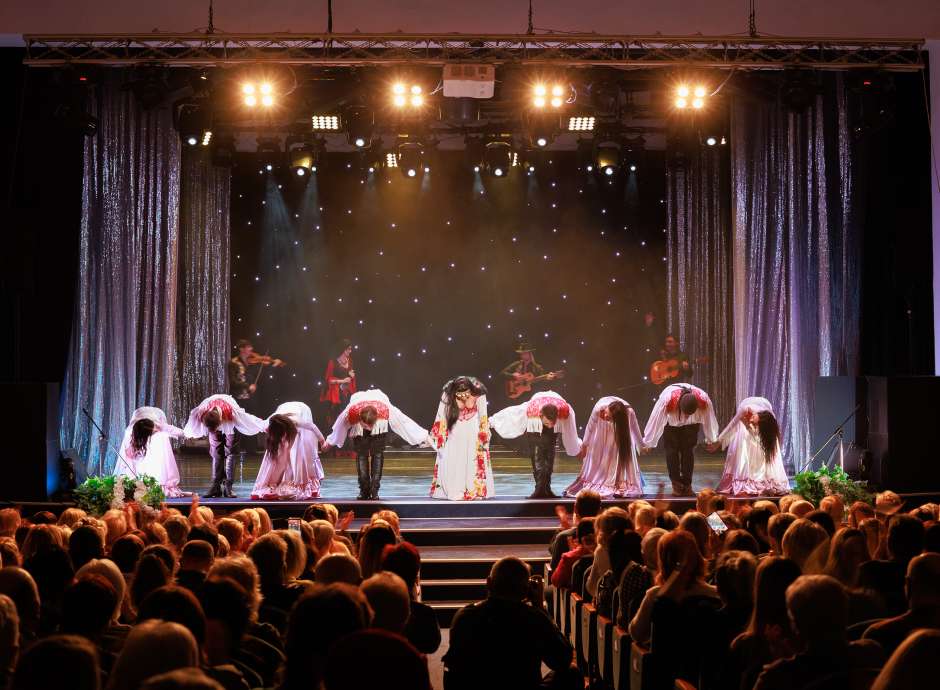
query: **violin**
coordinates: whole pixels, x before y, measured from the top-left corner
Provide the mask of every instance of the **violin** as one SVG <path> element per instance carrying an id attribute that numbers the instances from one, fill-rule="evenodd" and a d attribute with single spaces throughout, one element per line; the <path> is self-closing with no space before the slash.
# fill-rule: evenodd
<path id="1" fill-rule="evenodd" d="M 286 364 L 283 360 L 266 355 L 262 355 L 252 352 L 246 359 L 246 364 L 251 365 L 271 366 L 277 368 L 284 366 Z"/>

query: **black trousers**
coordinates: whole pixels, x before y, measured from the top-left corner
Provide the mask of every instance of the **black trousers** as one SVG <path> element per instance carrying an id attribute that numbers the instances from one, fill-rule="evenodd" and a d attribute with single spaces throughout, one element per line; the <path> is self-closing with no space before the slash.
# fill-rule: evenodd
<path id="1" fill-rule="evenodd" d="M 556 449 L 556 432 L 545 429 L 542 433 L 527 432 L 526 436 L 529 446 L 535 483 L 535 491 L 533 496 L 540 496 L 549 497 L 551 493 L 551 481 L 554 465 Z"/>
<path id="2" fill-rule="evenodd" d="M 663 435 L 663 443 L 666 453 L 666 458 L 670 480 L 675 484 L 681 484 L 691 486 L 694 466 L 694 448 L 697 442 L 701 424 L 692 424 L 680 427 L 666 426 Z"/>
<path id="3" fill-rule="evenodd" d="M 361 436 L 353 437 L 353 445 L 357 458 L 357 468 L 360 491 L 360 500 L 377 498 L 382 476 L 387 433 L 372 434 L 366 430 Z"/>

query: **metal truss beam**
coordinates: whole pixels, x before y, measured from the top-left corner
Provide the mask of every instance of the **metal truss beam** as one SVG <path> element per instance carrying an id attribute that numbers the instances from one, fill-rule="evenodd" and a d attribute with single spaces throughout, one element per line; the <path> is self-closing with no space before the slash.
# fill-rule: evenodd
<path id="1" fill-rule="evenodd" d="M 27 66 L 96 65 L 169 65 L 199 67 L 267 63 L 332 67 L 378 65 L 439 65 L 452 62 L 578 67 L 607 66 L 622 68 L 732 68 L 757 70 L 793 68 L 838 70 L 863 69 L 910 71 L 925 68 L 923 39 L 872 39 L 717 36 L 605 36 L 594 34 L 475 35 L 463 34 L 226 34 L 217 32 L 172 34 L 24 35 L 27 48 Z"/>

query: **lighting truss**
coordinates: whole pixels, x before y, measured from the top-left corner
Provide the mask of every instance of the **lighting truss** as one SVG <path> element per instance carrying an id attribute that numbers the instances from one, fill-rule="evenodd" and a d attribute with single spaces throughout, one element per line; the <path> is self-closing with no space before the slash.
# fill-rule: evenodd
<path id="1" fill-rule="evenodd" d="M 211 66 L 267 63 L 328 66 L 351 66 L 387 63 L 437 65 L 460 61 L 479 63 L 567 66 L 696 67 L 755 69 L 873 69 L 909 71 L 925 69 L 924 39 L 861 39 L 820 37 L 808 38 L 725 36 L 605 36 L 593 34 L 305 34 L 234 34 L 214 33 L 193 33 L 25 35 L 27 66 L 56 66 L 76 64 Z"/>

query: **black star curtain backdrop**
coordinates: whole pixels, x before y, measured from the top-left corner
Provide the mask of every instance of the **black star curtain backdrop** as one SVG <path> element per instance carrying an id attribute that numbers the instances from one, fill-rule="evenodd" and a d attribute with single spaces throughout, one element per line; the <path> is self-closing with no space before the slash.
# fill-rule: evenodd
<path id="1" fill-rule="evenodd" d="M 579 168 L 574 152 L 550 155 L 532 174 L 517 166 L 504 180 L 473 171 L 462 152 L 440 152 L 422 179 L 406 179 L 397 168 L 370 171 L 344 156 L 332 153 L 314 176 L 299 177 L 286 170 L 267 172 L 253 155 L 241 158 L 232 173 L 232 341 L 248 337 L 258 351 L 286 360 L 286 367 L 261 371 L 255 411 L 268 415 L 280 401 L 300 400 L 312 405 L 317 420 L 324 422 L 318 401 L 328 358 L 338 356 L 344 337 L 352 341 L 359 388 L 376 386 L 422 425 L 431 423 L 443 382 L 459 374 L 477 375 L 489 388 L 492 412 L 507 404 L 499 371 L 514 359 L 517 342 L 526 339 L 536 350 L 535 359 L 548 370 L 565 370 L 565 378 L 550 385 L 574 404 L 582 425 L 597 397 L 616 393 L 645 410 L 652 392 L 644 382 L 664 320 L 666 251 L 663 156 L 648 152 L 632 173 L 627 166 L 620 177 L 599 179 Z M 643 316 L 654 313 L 652 326 Z"/>

